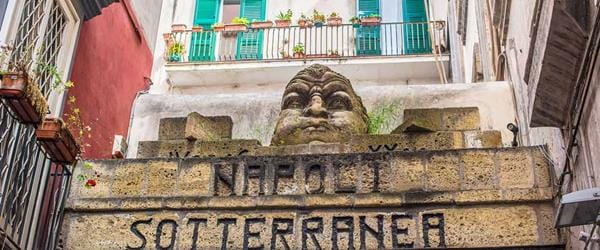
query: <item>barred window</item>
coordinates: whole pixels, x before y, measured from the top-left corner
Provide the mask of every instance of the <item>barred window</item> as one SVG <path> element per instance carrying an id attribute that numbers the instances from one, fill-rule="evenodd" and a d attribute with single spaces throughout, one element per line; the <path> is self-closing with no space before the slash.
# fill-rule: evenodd
<path id="1" fill-rule="evenodd" d="M 49 20 L 45 30 L 45 36 L 42 42 L 42 44 L 39 50 L 38 61 L 46 65 L 55 65 L 62 45 L 62 39 L 66 23 L 66 18 L 64 12 L 56 0 L 55 1 L 49 13 Z M 43 93 L 47 96 L 51 91 L 54 79 L 51 69 L 46 68 L 39 76 L 38 82 Z"/>
<path id="2" fill-rule="evenodd" d="M 31 60 L 33 56 L 31 52 L 34 51 L 38 37 L 39 31 L 39 27 L 43 19 L 44 9 L 46 0 L 25 0 L 20 22 L 15 39 L 14 50 L 12 58 L 14 60 L 24 59 Z"/>

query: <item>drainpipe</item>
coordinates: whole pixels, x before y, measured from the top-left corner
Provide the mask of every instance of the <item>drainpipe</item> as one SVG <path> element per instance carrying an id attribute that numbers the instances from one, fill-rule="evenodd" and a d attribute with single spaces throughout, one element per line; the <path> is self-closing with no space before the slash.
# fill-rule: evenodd
<path id="1" fill-rule="evenodd" d="M 144 94 L 147 94 L 150 88 L 153 84 L 152 80 L 148 77 L 144 76 L 144 80 L 146 83 L 146 87 L 143 89 L 137 92 L 135 97 L 133 101 L 132 107 L 130 113 L 129 125 L 128 127 L 126 140 L 127 146 L 127 148 L 129 148 L 130 138 L 132 126 L 132 122 L 133 120 L 136 107 L 136 104 L 139 97 Z M 128 152 L 125 152 L 124 157 L 125 158 L 127 158 Z"/>

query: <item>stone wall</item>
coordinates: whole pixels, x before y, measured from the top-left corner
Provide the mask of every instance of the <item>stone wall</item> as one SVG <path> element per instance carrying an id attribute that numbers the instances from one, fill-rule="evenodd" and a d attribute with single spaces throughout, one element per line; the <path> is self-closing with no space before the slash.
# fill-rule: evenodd
<path id="1" fill-rule="evenodd" d="M 191 249 L 221 248 L 251 248 L 255 247 L 300 249 L 304 247 L 349 248 L 434 247 L 546 246 L 561 244 L 552 226 L 552 207 L 551 168 L 538 147 L 512 149 L 473 149 L 437 151 L 270 156 L 243 156 L 220 158 L 129 160 L 91 162 L 94 171 L 99 174 L 98 185 L 90 189 L 75 185 L 71 190 L 63 230 L 67 249 L 106 249 L 132 247 Z M 75 175 L 89 170 L 81 167 L 76 169 Z"/>

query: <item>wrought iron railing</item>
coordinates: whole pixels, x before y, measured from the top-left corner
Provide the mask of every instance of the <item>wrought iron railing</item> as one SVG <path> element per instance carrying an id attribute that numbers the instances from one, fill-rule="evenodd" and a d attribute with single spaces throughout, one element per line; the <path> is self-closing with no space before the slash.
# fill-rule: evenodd
<path id="1" fill-rule="evenodd" d="M 212 30 L 174 32 L 165 38 L 167 45 L 166 59 L 171 63 L 188 62 L 200 63 L 207 62 L 257 60 L 275 60 L 325 58 L 337 58 L 410 55 L 441 53 L 446 51 L 446 34 L 445 21 L 432 21 L 430 22 L 408 22 L 383 23 L 372 26 L 366 26 L 347 24 L 332 26 L 324 25 L 320 27 L 301 27 L 297 26 L 261 28 L 255 29 L 249 28 L 244 31 L 222 31 L 216 32 Z"/>
<path id="2" fill-rule="evenodd" d="M 55 249 L 57 243 L 62 221 L 64 205 L 67 197 L 71 180 L 72 166 L 52 163 L 35 138 L 35 126 L 18 123 L 3 101 L 0 106 L 0 249 Z"/>

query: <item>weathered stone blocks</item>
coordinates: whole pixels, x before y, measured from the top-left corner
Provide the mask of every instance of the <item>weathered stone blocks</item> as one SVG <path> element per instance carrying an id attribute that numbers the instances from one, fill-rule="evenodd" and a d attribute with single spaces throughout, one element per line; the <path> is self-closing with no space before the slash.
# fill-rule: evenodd
<path id="1" fill-rule="evenodd" d="M 224 139 L 231 139 L 231 136 L 233 124 L 231 117 L 225 116 L 206 117 L 192 111 L 187 117 L 165 118 L 161 119 L 159 125 L 159 140 L 172 140 L 187 139 L 192 141 L 197 140 L 208 141 L 212 141 Z"/>

